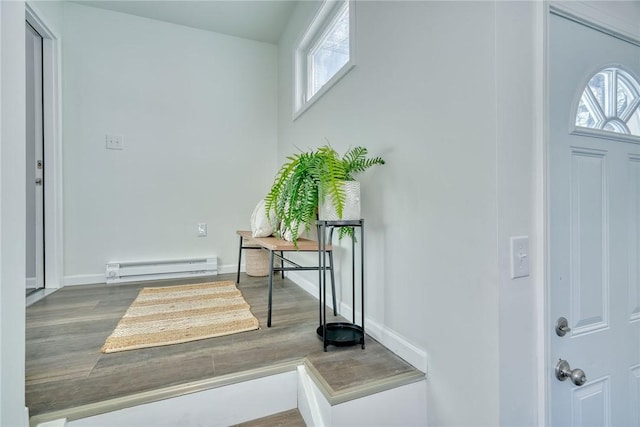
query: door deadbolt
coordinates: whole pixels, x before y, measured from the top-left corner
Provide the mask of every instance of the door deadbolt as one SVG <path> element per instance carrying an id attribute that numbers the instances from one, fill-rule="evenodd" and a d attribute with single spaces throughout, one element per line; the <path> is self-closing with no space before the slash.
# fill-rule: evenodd
<path id="1" fill-rule="evenodd" d="M 569 363 L 565 360 L 560 359 L 555 367 L 555 374 L 557 379 L 561 381 L 565 381 L 568 377 L 577 386 L 583 386 L 587 381 L 586 375 L 582 369 L 575 369 L 571 370 Z"/>
<path id="2" fill-rule="evenodd" d="M 567 333 L 571 331 L 571 329 L 568 325 L 568 320 L 564 317 L 560 317 L 557 321 L 555 327 L 556 334 L 560 337 L 564 337 Z"/>
<path id="3" fill-rule="evenodd" d="M 36 163 L 38 171 L 39 170 L 43 169 L 43 164 L 42 160 L 38 160 Z"/>

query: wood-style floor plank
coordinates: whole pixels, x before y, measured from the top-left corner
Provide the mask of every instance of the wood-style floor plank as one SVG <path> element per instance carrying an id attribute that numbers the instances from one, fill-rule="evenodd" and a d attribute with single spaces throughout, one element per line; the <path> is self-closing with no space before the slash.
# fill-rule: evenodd
<path id="1" fill-rule="evenodd" d="M 303 417 L 297 409 L 293 409 L 266 417 L 235 425 L 234 427 L 306 427 Z"/>
<path id="2" fill-rule="evenodd" d="M 307 358 L 333 391 L 338 392 L 411 372 L 418 373 L 415 369 L 368 336 L 365 351 L 358 346 L 339 348 L 331 347 L 325 353 L 316 333 L 318 318 L 318 301 L 287 279 L 275 278 L 274 283 L 273 327 L 266 328 L 267 306 L 267 278 L 250 278 L 243 273 L 239 287 L 260 323 L 260 330 L 180 344 L 105 354 L 100 352 L 101 347 L 142 287 L 149 286 L 166 286 L 209 281 L 235 280 L 235 275 L 222 275 L 212 278 L 110 285 L 102 284 L 63 288 L 27 308 L 26 319 L 26 402 L 32 416 L 175 385 L 258 369 Z"/>

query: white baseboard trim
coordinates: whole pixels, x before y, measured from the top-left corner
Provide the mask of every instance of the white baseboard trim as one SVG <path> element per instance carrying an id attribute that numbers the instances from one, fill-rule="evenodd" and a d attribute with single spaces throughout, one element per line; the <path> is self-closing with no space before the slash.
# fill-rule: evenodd
<path id="1" fill-rule="evenodd" d="M 315 283 L 309 280 L 300 274 L 292 271 L 286 273 L 286 277 L 291 280 L 308 293 L 316 299 L 318 299 L 318 285 Z"/>
<path id="2" fill-rule="evenodd" d="M 419 370 L 425 373 L 427 372 L 427 353 L 423 350 L 395 331 L 373 320 L 369 317 L 365 316 L 365 327 L 366 333 Z M 287 277 L 315 298 L 318 299 L 318 288 L 317 284 L 307 279 L 298 273 L 294 272 L 289 272 Z M 352 308 L 347 304 L 338 301 L 340 310 L 339 312 L 344 318 L 352 318 Z M 327 295 L 327 300 L 330 301 L 330 291 Z M 356 312 L 356 316 L 360 316 L 360 313 Z"/>
<path id="3" fill-rule="evenodd" d="M 98 274 L 89 274 L 79 275 L 63 276 L 63 285 L 66 286 L 85 285 L 89 284 L 106 283 L 106 278 L 104 273 Z"/>
<path id="4" fill-rule="evenodd" d="M 410 341 L 395 331 L 373 320 L 365 315 L 365 327 L 366 333 L 422 372 L 427 373 L 427 355 L 425 351 L 411 343 Z M 340 313 L 343 317 L 352 318 L 353 314 L 350 304 L 340 303 Z M 356 319 L 360 318 L 360 312 L 356 311 Z"/>
<path id="5" fill-rule="evenodd" d="M 237 273 L 237 264 L 228 264 L 226 265 L 218 265 L 217 268 L 218 274 L 222 274 Z M 246 272 L 245 266 L 244 262 L 242 265 L 241 263 L 241 272 Z"/>
<path id="6" fill-rule="evenodd" d="M 28 289 L 34 289 L 38 287 L 37 284 L 36 278 L 34 277 L 29 277 L 25 279 L 25 287 Z"/>

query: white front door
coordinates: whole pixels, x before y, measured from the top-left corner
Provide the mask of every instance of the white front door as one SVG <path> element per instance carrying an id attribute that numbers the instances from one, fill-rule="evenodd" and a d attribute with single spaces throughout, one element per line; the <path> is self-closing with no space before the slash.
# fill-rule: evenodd
<path id="1" fill-rule="evenodd" d="M 549 422 L 553 426 L 640 426 L 640 137 L 629 136 L 627 132 L 640 134 L 640 113 L 635 113 L 640 101 L 633 80 L 640 77 L 640 47 L 568 19 L 551 14 L 549 24 L 549 50 L 550 238 L 549 345 Z M 572 369 L 582 369 L 588 381 L 579 387 L 570 380 L 556 380 L 554 368 L 559 359 L 566 360 Z M 570 330 L 562 337 L 555 332 L 554 325 L 561 316 L 567 319 Z M 588 87 L 585 101 L 581 102 L 584 87 Z M 602 130 L 584 130 L 591 126 Z"/>

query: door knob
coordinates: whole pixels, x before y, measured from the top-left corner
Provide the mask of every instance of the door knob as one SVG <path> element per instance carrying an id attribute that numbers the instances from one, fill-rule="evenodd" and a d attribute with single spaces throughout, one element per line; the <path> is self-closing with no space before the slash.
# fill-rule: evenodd
<path id="1" fill-rule="evenodd" d="M 35 183 L 37 185 L 42 185 L 42 179 L 40 178 L 36 178 Z"/>
<path id="2" fill-rule="evenodd" d="M 557 379 L 561 381 L 565 381 L 568 377 L 577 386 L 581 386 L 585 384 L 587 380 L 586 376 L 583 370 L 579 369 L 575 369 L 571 370 L 569 363 L 565 360 L 560 359 L 555 368 L 555 374 Z"/>
<path id="3" fill-rule="evenodd" d="M 555 327 L 556 334 L 561 337 L 565 336 L 567 333 L 571 331 L 571 329 L 568 325 L 568 320 L 564 317 L 559 317 L 557 321 Z"/>

